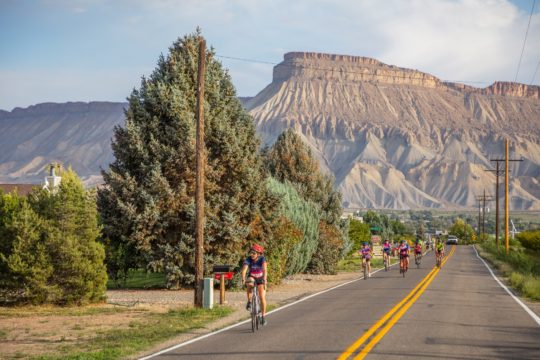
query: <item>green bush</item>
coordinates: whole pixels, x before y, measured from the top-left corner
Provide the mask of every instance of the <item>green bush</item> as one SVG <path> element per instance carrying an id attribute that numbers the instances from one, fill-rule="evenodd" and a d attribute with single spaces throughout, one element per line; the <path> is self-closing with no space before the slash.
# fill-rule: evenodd
<path id="1" fill-rule="evenodd" d="M 319 240 L 317 248 L 308 267 L 309 272 L 316 274 L 336 274 L 339 260 L 340 260 L 341 250 L 343 246 L 343 242 L 340 231 L 334 226 L 321 221 L 319 225 Z"/>
<path id="2" fill-rule="evenodd" d="M 272 239 L 266 243 L 267 252 L 266 255 L 268 265 L 268 281 L 274 284 L 278 284 L 285 275 L 287 271 L 287 262 L 289 255 L 292 251 L 303 239 L 303 234 L 290 220 L 283 216 L 281 216 L 278 227 L 274 233 Z"/>
<path id="3" fill-rule="evenodd" d="M 516 235 L 516 240 L 518 240 L 522 245 L 524 247 L 531 250 L 536 251 L 540 251 L 540 229 L 535 230 L 522 232 Z"/>
<path id="4" fill-rule="evenodd" d="M 530 275 L 525 275 L 516 272 L 512 272 L 509 278 L 509 282 L 513 288 L 517 289 L 518 291 L 526 297 L 537 300 L 540 300 L 540 278 Z"/>
<path id="5" fill-rule="evenodd" d="M 0 208 L 9 211 L 0 223 L 1 246 L 0 267 L 3 271 L 0 276 L 0 302 L 5 304 L 22 303 L 40 304 L 45 303 L 66 304 L 94 302 L 103 300 L 107 278 L 104 263 L 104 253 L 103 246 L 97 242 L 99 231 L 95 201 L 84 189 L 80 180 L 70 169 L 62 175 L 62 182 L 57 192 L 53 194 L 43 190 L 36 191 L 27 198 L 18 198 L 15 202 L 12 195 L 1 195 Z"/>

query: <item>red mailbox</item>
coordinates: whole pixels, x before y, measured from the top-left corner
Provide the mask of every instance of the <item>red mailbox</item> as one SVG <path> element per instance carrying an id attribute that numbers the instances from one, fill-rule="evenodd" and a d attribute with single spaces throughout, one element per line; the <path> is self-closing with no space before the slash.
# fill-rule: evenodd
<path id="1" fill-rule="evenodd" d="M 231 280 L 233 277 L 234 273 L 232 272 L 228 272 L 224 273 L 216 273 L 214 274 L 214 278 L 217 280 L 221 280 L 223 277 L 226 280 Z"/>

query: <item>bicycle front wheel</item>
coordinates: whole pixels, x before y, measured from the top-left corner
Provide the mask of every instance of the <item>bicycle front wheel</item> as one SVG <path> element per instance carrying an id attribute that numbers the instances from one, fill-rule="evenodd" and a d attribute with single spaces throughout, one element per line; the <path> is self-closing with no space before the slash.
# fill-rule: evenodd
<path id="1" fill-rule="evenodd" d="M 252 298 L 251 305 L 251 318 L 252 332 L 255 332 L 258 328 L 258 323 L 257 325 L 258 318 L 257 320 L 258 312 L 257 301 L 255 293 Z M 257 289 L 254 289 L 254 291 L 257 291 Z"/>

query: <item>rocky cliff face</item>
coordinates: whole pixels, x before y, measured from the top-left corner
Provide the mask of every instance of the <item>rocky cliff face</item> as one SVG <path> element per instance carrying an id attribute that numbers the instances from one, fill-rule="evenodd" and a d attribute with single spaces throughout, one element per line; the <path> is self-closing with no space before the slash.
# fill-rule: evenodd
<path id="1" fill-rule="evenodd" d="M 76 102 L 67 104 L 46 103 L 40 104 L 23 109 L 17 108 L 10 112 L 0 112 L 1 149 L 0 156 L 0 182 L 7 183 L 40 183 L 45 175 L 44 167 L 52 161 L 59 161 L 66 166 L 71 165 L 74 169 L 83 179 L 87 185 L 92 185 L 101 181 L 100 168 L 106 168 L 113 159 L 112 151 L 110 145 L 114 126 L 124 122 L 123 109 L 127 104 L 120 103 L 94 102 L 89 103 Z"/>
<path id="2" fill-rule="evenodd" d="M 285 127 L 293 127 L 303 136 L 320 160 L 323 167 L 336 177 L 336 185 L 343 191 L 345 205 L 351 207 L 383 207 L 396 209 L 426 207 L 475 207 L 475 196 L 486 190 L 494 193 L 495 176 L 484 169 L 493 168 L 492 158 L 501 158 L 504 151 L 504 138 L 509 137 L 512 143 L 511 151 L 512 157 L 524 157 L 524 162 L 512 164 L 511 202 L 514 209 L 540 209 L 539 193 L 540 163 L 540 114 L 539 87 L 520 84 L 498 82 L 484 89 L 444 82 L 431 75 L 417 71 L 384 64 L 374 59 L 351 56 L 296 52 L 286 54 L 283 61 L 274 68 L 274 81 L 246 103 L 265 142 L 271 143 Z"/>
<path id="3" fill-rule="evenodd" d="M 381 207 L 397 209 L 475 207 L 475 196 L 485 191 L 494 194 L 495 174 L 483 170 L 495 167 L 490 159 L 503 157 L 505 137 L 511 140 L 511 157 L 525 160 L 511 164 L 511 208 L 540 210 L 540 113 L 539 86 L 498 82 L 484 89 L 444 82 L 429 74 L 384 64 L 371 58 L 338 55 L 294 52 L 286 54 L 283 62 L 274 67 L 274 80 L 255 97 L 240 99 L 253 116 L 263 141 L 270 144 L 287 127 L 293 127 L 312 148 L 323 168 L 335 176 L 337 186 L 343 192 L 345 205 L 352 208 Z M 106 168 L 113 159 L 110 143 L 115 125 L 123 124 L 125 103 L 91 103 L 42 104 L 8 112 L 0 110 L 0 183 L 38 183 L 43 180 L 45 165 L 52 161 L 59 161 L 74 168 L 88 185 L 101 182 L 100 167 Z"/>

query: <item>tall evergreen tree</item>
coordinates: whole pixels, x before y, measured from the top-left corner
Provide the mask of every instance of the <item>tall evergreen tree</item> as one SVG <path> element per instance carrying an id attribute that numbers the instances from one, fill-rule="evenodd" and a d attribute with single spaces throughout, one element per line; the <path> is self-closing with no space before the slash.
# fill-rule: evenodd
<path id="1" fill-rule="evenodd" d="M 197 84 L 198 45 L 202 35 L 198 31 L 175 41 L 166 57 L 160 56 L 156 69 L 148 79 L 143 78 L 139 89 L 133 91 L 130 97 L 124 126 L 115 129 L 112 147 L 116 159 L 103 174 L 106 185 L 99 192 L 98 203 L 110 253 L 116 261 L 115 269 L 122 270 L 135 266 L 145 266 L 156 271 L 165 271 L 170 287 L 191 283 L 193 279 L 195 160 L 195 119 Z M 253 223 L 260 225 L 272 218 L 271 205 L 275 202 L 266 188 L 259 147 L 252 119 L 241 106 L 228 73 L 215 58 L 213 49 L 206 52 L 206 72 L 204 108 L 205 124 L 205 144 L 207 152 L 205 195 L 205 262 L 208 268 L 214 263 L 238 263 L 249 241 L 266 235 L 253 232 Z"/>
<path id="2" fill-rule="evenodd" d="M 297 133 L 293 129 L 288 128 L 280 135 L 272 147 L 265 152 L 268 160 L 266 165 L 271 175 L 282 182 L 288 181 L 292 183 L 302 197 L 315 203 L 320 207 L 321 213 L 323 218 L 326 222 L 337 226 L 342 212 L 342 196 L 340 192 L 334 189 L 333 182 L 333 178 L 329 175 L 322 173 L 318 163 L 309 147 L 305 144 Z"/>
<path id="3" fill-rule="evenodd" d="M 334 190 L 332 177 L 321 172 L 317 161 L 309 148 L 293 130 L 289 128 L 282 133 L 270 149 L 265 150 L 265 154 L 268 160 L 266 165 L 270 174 L 281 182 L 290 183 L 304 200 L 315 204 L 320 221 L 316 221 L 317 231 L 317 241 L 306 264 L 310 271 L 320 273 L 334 273 L 339 257 L 345 254 L 346 239 L 348 230 L 342 228 L 340 217 L 342 212 L 341 201 L 341 192 Z"/>

